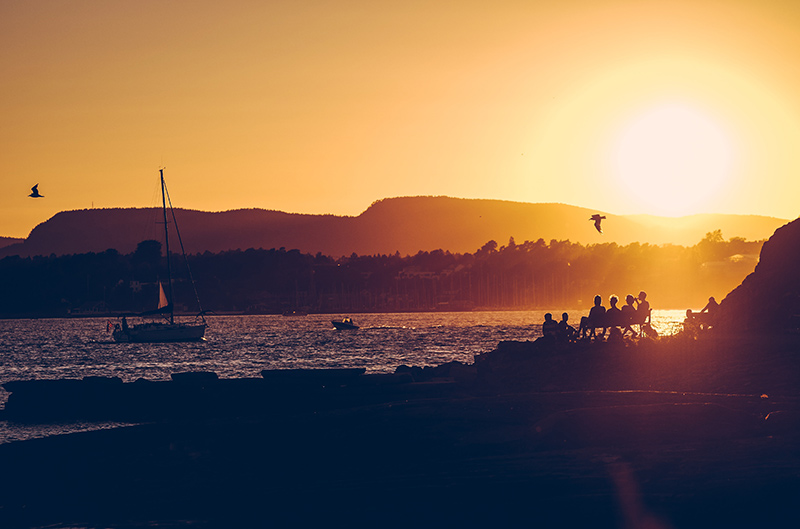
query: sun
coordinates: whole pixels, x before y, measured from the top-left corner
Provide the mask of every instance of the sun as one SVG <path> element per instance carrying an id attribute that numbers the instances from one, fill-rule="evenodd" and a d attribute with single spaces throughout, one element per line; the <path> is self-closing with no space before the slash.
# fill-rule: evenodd
<path id="1" fill-rule="evenodd" d="M 733 152 L 732 144 L 724 129 L 703 111 L 683 103 L 665 103 L 649 108 L 629 121 L 620 134 L 613 150 L 613 170 L 624 192 L 637 203 L 632 206 L 637 211 L 666 216 L 678 216 L 709 211 L 703 210 L 723 187 L 730 176 Z"/>

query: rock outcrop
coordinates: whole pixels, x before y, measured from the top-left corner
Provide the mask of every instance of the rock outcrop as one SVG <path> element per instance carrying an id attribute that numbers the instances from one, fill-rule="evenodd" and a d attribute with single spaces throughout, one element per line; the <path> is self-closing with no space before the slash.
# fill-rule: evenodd
<path id="1" fill-rule="evenodd" d="M 795 331 L 800 329 L 800 276 L 797 272 L 800 261 L 800 218 L 779 228 L 762 247 L 759 263 L 753 272 L 745 278 L 741 285 L 728 294 L 721 304 L 720 311 L 720 327 L 727 331 L 757 331 L 776 332 Z"/>

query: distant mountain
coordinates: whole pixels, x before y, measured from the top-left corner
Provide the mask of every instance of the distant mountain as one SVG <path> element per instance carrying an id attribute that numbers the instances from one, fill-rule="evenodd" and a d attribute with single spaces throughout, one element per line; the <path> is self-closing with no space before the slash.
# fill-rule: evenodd
<path id="1" fill-rule="evenodd" d="M 642 215 L 620 216 L 563 204 L 539 204 L 494 200 L 441 197 L 404 197 L 379 200 L 357 217 L 297 214 L 257 209 L 210 212 L 174 210 L 187 252 L 195 253 L 254 248 L 285 248 L 334 256 L 388 254 L 398 252 L 402 255 L 439 249 L 460 253 L 473 252 L 492 239 L 504 246 L 512 236 L 520 243 L 526 240 L 568 240 L 585 244 L 613 242 L 623 245 L 631 243 L 694 245 L 710 232 L 721 228 L 724 238 L 742 237 L 748 240 L 764 240 L 787 220 L 763 216 L 713 214 L 671 218 Z M 11 255 L 25 256 L 98 252 L 113 248 L 122 253 L 133 252 L 140 241 L 159 237 L 160 210 L 149 208 L 93 209 L 61 212 L 36 227 L 25 241 L 0 248 L 0 257 Z M 601 213 L 607 217 L 603 222 L 604 234 L 598 234 L 589 218 L 593 213 Z"/>
<path id="2" fill-rule="evenodd" d="M 0 248 L 1 248 L 14 244 L 20 243 L 24 241 L 25 239 L 20 238 L 6 237 L 0 237 Z"/>

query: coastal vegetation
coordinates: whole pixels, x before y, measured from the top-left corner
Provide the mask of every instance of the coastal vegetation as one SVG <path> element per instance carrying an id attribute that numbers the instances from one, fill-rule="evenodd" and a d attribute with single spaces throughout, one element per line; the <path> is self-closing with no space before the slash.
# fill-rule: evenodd
<path id="1" fill-rule="evenodd" d="M 656 308 L 700 307 L 711 294 L 721 300 L 754 269 L 763 242 L 734 237 L 726 241 L 720 229 L 710 232 L 694 246 L 607 243 L 584 245 L 561 240 L 516 242 L 513 237 L 503 246 L 492 239 L 472 253 L 453 253 L 443 250 L 421 251 L 413 255 L 388 254 L 356 255 L 336 258 L 318 253 L 314 255 L 294 249 L 257 249 L 196 253 L 187 258 L 205 310 L 219 312 L 280 313 L 288 311 L 327 312 L 362 312 L 460 310 L 516 310 L 562 308 L 588 308 L 594 295 L 623 295 L 645 289 Z M 11 256 L 0 259 L 0 317 L 53 317 L 149 310 L 157 297 L 159 280 L 166 276 L 165 259 L 159 241 L 140 241 L 135 251 L 124 255 L 112 249 L 97 253 L 27 257 Z M 176 307 L 187 312 L 198 311 L 187 277 L 176 283 Z"/>

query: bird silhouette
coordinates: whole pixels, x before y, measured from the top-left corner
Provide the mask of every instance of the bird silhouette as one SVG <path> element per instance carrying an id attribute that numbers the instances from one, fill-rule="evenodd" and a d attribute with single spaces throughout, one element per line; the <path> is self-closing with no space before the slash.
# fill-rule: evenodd
<path id="1" fill-rule="evenodd" d="M 39 195 L 38 187 L 38 183 L 31 188 L 32 193 L 28 195 L 29 197 L 36 198 L 43 198 L 44 196 L 40 194 Z"/>
<path id="2" fill-rule="evenodd" d="M 598 232 L 602 234 L 603 232 L 601 226 L 601 221 L 607 217 L 603 216 L 602 216 L 598 214 L 594 214 L 589 220 L 593 220 L 594 221 L 594 225 Z"/>

